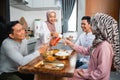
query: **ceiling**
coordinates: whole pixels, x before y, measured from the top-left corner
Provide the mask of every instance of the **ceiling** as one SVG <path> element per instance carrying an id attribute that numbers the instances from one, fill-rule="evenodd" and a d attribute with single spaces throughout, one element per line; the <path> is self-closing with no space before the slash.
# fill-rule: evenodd
<path id="1" fill-rule="evenodd" d="M 57 9 L 58 10 L 62 8 L 60 6 L 56 6 L 55 4 L 55 6 L 43 7 L 33 7 L 28 5 L 31 3 L 26 0 L 10 0 L 10 6 L 20 9 L 24 10 L 25 11 L 33 11 L 44 10 L 51 9 L 56 10 Z M 43 3 L 43 5 L 44 5 L 44 4 Z"/>

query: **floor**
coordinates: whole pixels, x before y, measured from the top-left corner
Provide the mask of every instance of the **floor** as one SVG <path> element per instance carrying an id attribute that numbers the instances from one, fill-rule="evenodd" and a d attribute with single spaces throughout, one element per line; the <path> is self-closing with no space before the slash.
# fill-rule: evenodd
<path id="1" fill-rule="evenodd" d="M 120 73 L 116 72 L 111 72 L 110 79 L 111 80 L 120 80 Z"/>

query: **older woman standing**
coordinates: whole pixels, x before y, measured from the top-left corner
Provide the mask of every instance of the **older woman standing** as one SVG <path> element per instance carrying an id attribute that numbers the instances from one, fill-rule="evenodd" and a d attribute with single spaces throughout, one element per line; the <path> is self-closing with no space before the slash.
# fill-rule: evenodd
<path id="1" fill-rule="evenodd" d="M 42 23 L 40 27 L 39 34 L 40 34 L 40 38 L 38 39 L 36 44 L 35 49 L 38 49 L 41 45 L 41 44 L 45 43 L 49 43 L 49 42 L 51 38 L 51 34 L 52 32 L 53 36 L 57 36 L 58 35 L 55 28 L 56 16 L 56 12 L 54 10 L 50 10 L 46 13 L 47 21 L 43 22 Z"/>
<path id="2" fill-rule="evenodd" d="M 80 46 L 74 44 L 68 40 L 65 40 L 66 43 L 71 47 L 78 52 L 82 53 L 86 55 L 90 55 L 90 61 L 88 69 L 76 69 L 74 74 L 73 78 L 69 78 L 68 80 L 109 80 L 110 78 L 111 65 L 112 65 L 113 54 L 119 54 L 119 39 L 118 28 L 117 23 L 112 17 L 102 13 L 98 13 L 92 17 L 91 21 L 92 27 L 92 31 L 95 36 L 95 38 L 93 42 L 93 45 L 90 47 L 86 49 L 84 47 Z"/>

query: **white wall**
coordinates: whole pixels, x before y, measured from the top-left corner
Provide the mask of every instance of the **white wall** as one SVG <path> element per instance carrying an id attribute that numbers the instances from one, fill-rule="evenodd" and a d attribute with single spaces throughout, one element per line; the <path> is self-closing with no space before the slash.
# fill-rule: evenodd
<path id="1" fill-rule="evenodd" d="M 13 8 L 15 7 L 10 7 L 10 18 L 11 22 L 13 20 L 19 20 L 21 16 L 22 17 L 23 15 L 23 18 L 24 16 L 27 22 L 29 27 L 31 27 L 32 30 L 34 26 L 33 24 L 34 20 L 39 18 L 40 19 L 44 21 L 46 20 L 46 10 L 34 11 L 24 11 L 19 9 Z M 85 17 L 85 4 L 86 0 L 78 0 L 78 26 L 77 27 L 78 31 L 78 35 L 82 33 L 82 30 L 80 26 L 81 26 L 81 19 L 84 15 Z M 61 27 L 62 29 L 61 24 L 61 10 L 56 10 L 57 14 L 58 23 L 57 24 L 58 26 L 57 31 L 60 32 L 62 31 Z"/>
<path id="2" fill-rule="evenodd" d="M 41 19 L 42 21 L 46 21 L 46 12 L 47 10 L 33 11 L 24 11 L 20 9 L 15 8 L 11 6 L 10 7 L 10 19 L 11 21 L 15 20 L 19 20 L 22 16 L 24 17 L 28 25 L 28 28 L 29 26 L 32 30 L 34 27 L 34 20 L 37 19 Z M 56 10 L 58 22 L 56 23 L 57 25 L 57 32 L 61 32 L 62 28 L 61 30 L 61 10 Z"/>
<path id="3" fill-rule="evenodd" d="M 25 15 L 25 11 L 15 8 L 14 8 L 10 6 L 10 21 L 17 20 L 18 20 L 23 16 Z"/>

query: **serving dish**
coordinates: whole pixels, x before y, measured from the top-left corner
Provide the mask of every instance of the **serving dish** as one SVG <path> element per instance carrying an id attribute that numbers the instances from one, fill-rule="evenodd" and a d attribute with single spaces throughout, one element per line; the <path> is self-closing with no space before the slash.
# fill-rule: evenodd
<path id="1" fill-rule="evenodd" d="M 65 50 L 61 50 L 55 54 L 56 58 L 61 59 L 68 59 L 71 54 L 70 51 Z"/>
<path id="2" fill-rule="evenodd" d="M 50 50 L 53 54 L 54 54 L 60 51 L 59 49 L 54 49 Z"/>
<path id="3" fill-rule="evenodd" d="M 46 61 L 47 61 L 51 62 L 56 60 L 56 57 L 52 56 L 53 55 L 49 55 L 45 58 L 43 59 Z"/>
<path id="4" fill-rule="evenodd" d="M 39 62 L 33 66 L 37 69 L 52 70 L 62 70 L 64 67 L 65 66 L 64 63 L 63 63 L 59 61 L 47 62 L 49 61 L 41 61 Z"/>

